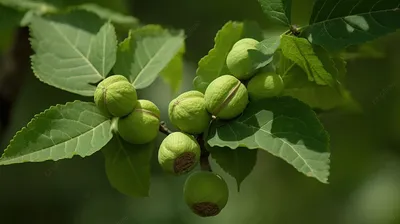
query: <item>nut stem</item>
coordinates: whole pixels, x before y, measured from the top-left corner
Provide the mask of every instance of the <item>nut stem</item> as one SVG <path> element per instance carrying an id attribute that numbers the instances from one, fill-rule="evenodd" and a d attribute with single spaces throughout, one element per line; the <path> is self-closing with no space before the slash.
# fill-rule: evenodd
<path id="1" fill-rule="evenodd" d="M 166 124 L 165 121 L 161 121 L 160 123 L 159 130 L 160 132 L 166 135 L 168 135 L 172 133 L 174 133 L 170 130 L 169 129 Z"/>
<path id="2" fill-rule="evenodd" d="M 201 170 L 206 171 L 212 172 L 212 170 L 211 166 L 209 162 L 209 157 L 210 153 L 209 152 L 205 147 L 205 143 L 204 139 L 203 134 L 202 134 L 197 137 L 198 144 L 199 143 L 201 149 L 200 162 Z"/>

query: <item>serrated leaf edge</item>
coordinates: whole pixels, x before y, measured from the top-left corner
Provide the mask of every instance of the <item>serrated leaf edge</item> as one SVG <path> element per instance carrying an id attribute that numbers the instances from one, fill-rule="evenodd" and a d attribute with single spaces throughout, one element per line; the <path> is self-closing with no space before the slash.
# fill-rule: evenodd
<path id="1" fill-rule="evenodd" d="M 328 154 L 326 164 L 328 166 L 328 170 L 326 172 L 326 176 L 322 179 L 316 177 L 318 176 L 312 176 L 304 174 L 307 176 L 312 177 L 313 177 L 319 180 L 323 183 L 327 184 L 329 183 L 328 181 L 330 173 L 330 161 L 331 163 L 330 157 L 331 153 L 330 152 L 330 136 L 328 132 L 324 129 L 322 124 L 320 120 L 316 119 L 318 123 L 322 128 L 321 130 L 322 134 L 324 134 L 327 139 L 327 141 L 326 152 L 321 153 L 321 155 L 324 154 Z M 248 148 L 249 150 L 253 150 L 260 149 L 271 154 L 272 156 L 273 154 L 259 147 L 254 147 L 242 146 L 236 143 L 235 142 L 235 146 L 231 145 L 225 145 L 220 143 L 216 143 L 212 145 L 207 141 L 207 145 L 208 143 L 211 147 L 215 146 L 220 147 L 227 147 L 233 150 L 242 147 Z M 286 96 L 293 100 L 298 102 L 310 109 L 317 119 L 318 117 L 316 113 L 310 106 L 295 98 L 288 96 Z M 293 167 L 300 173 L 305 174 L 299 170 L 287 161 L 277 155 L 274 155 L 275 156 L 283 160 Z M 298 156 L 302 158 L 296 150 L 294 150 Z M 225 124 L 229 126 L 229 123 Z M 274 134 L 270 133 L 268 133 L 272 135 Z M 286 141 L 285 144 L 287 144 Z"/>
<path id="2" fill-rule="evenodd" d="M 249 173 L 243 180 L 240 181 L 239 182 L 237 178 L 232 175 L 229 171 L 225 170 L 223 166 L 221 166 L 217 159 L 213 157 L 212 151 L 211 153 L 210 151 L 211 157 L 220 168 L 226 173 L 230 176 L 235 179 L 237 187 L 238 192 L 240 192 L 240 189 L 241 185 L 243 182 L 247 177 L 254 169 L 255 166 L 257 162 L 257 155 L 256 157 L 256 161 L 254 165 L 252 167 Z M 224 146 L 225 147 L 232 151 L 235 151 L 235 149 L 232 149 L 228 147 Z M 235 155 L 235 160 L 238 160 L 238 158 L 236 154 Z M 250 149 L 248 150 L 252 150 L 254 149 Z M 239 169 L 235 169 L 236 171 Z M 244 148 L 246 148 L 245 146 Z M 257 148 L 256 150 L 258 150 Z"/>
<path id="3" fill-rule="evenodd" d="M 56 108 L 66 107 L 72 104 L 79 103 L 90 103 L 78 100 L 73 100 L 75 101 L 64 103 L 66 104 L 58 104 L 51 106 L 47 109 L 39 113 L 34 115 L 32 119 L 28 122 L 26 126 L 22 127 L 19 131 L 18 130 L 15 134 L 4 151 L 1 157 L 0 158 L 0 165 L 4 165 L 5 164 L 1 164 L 3 157 L 7 151 L 11 146 L 15 139 L 20 133 L 24 131 L 34 122 L 35 122 L 38 117 Z M 76 155 L 80 155 L 75 153 L 70 157 L 65 157 L 67 158 L 71 158 Z M 58 160 L 54 160 L 50 159 L 46 161 L 56 161 Z"/>
<path id="4" fill-rule="evenodd" d="M 174 55 L 169 61 L 165 63 L 166 65 L 161 70 L 156 78 L 160 75 L 164 68 L 171 62 L 175 55 L 181 53 L 181 48 L 185 45 L 184 36 L 184 30 L 175 30 L 167 29 L 157 24 L 147 24 L 147 25 L 134 29 L 129 30 L 128 36 L 124 40 L 119 43 L 117 48 L 119 48 L 123 43 L 132 41 L 137 42 L 144 33 L 146 37 L 153 36 L 170 35 L 171 38 L 178 37 L 183 37 L 182 44 L 178 49 Z M 141 86 L 143 81 L 138 84 L 137 81 L 142 75 L 142 72 L 149 66 L 156 56 L 158 56 L 162 49 L 168 46 L 169 38 L 162 45 L 153 56 L 149 58 L 150 60 L 142 67 L 137 75 L 133 81 L 131 78 L 131 74 L 127 74 L 125 75 L 134 86 L 140 86 L 136 89 L 142 89 L 146 88 L 152 84 L 147 85 L 143 87 Z M 174 34 L 173 31 L 178 32 Z M 145 56 L 148 57 L 150 56 Z"/>
<path id="5" fill-rule="evenodd" d="M 222 30 L 227 27 L 238 23 L 240 22 L 230 20 L 219 30 L 214 38 L 214 44 L 213 48 L 208 51 L 207 55 L 206 55 L 200 59 L 198 63 L 198 67 L 196 70 L 196 76 L 198 76 L 197 74 L 201 66 L 205 65 L 205 64 L 209 57 L 213 56 L 217 50 L 216 47 L 217 43 L 217 39 L 222 35 Z M 223 67 L 222 65 L 218 70 L 218 74 L 222 71 L 226 63 L 225 62 Z M 225 58 L 226 58 L 229 52 L 227 54 L 226 52 Z"/>
<path id="6" fill-rule="evenodd" d="M 84 96 L 94 96 L 94 90 L 92 91 L 75 89 L 77 90 L 68 89 L 54 83 L 50 83 L 44 80 L 38 75 L 36 74 L 40 73 L 35 69 L 34 63 L 35 63 L 36 52 L 34 50 L 34 54 L 30 56 L 30 66 L 33 73 L 38 80 L 45 84 L 65 91 L 76 94 Z M 29 24 L 28 28 L 30 37 L 28 39 L 30 43 L 31 48 L 34 49 L 33 46 L 33 42 L 34 40 L 31 26 Z M 109 20 L 103 24 L 102 27 L 105 25 L 111 26 L 111 30 L 112 29 L 115 36 L 116 36 L 115 28 Z M 100 17 L 95 13 L 88 11 L 87 12 L 94 14 L 102 20 L 105 21 L 104 19 Z M 78 10 L 86 11 L 82 9 L 78 8 L 73 8 L 75 9 L 71 9 L 71 11 L 76 10 L 80 11 Z M 116 38 L 115 45 L 118 49 L 118 38 Z M 106 76 L 107 78 L 107 73 L 104 78 L 102 74 L 100 74 L 104 79 Z M 111 69 L 109 73 L 113 70 Z M 112 69 L 115 66 L 113 65 Z"/>
<path id="7" fill-rule="evenodd" d="M 132 26 L 133 25 L 137 25 L 139 22 L 139 20 L 131 15 L 118 11 L 112 9 L 106 8 L 98 4 L 91 2 L 87 2 L 81 4 L 69 6 L 70 7 L 66 9 L 69 10 L 82 10 L 95 14 L 101 18 L 109 21 L 116 24 L 126 25 L 128 23 L 120 23 L 110 19 L 102 16 L 97 13 L 96 10 L 85 8 L 88 6 L 93 6 L 108 10 L 112 12 L 113 13 L 118 14 L 126 19 L 132 20 L 131 21 Z"/>

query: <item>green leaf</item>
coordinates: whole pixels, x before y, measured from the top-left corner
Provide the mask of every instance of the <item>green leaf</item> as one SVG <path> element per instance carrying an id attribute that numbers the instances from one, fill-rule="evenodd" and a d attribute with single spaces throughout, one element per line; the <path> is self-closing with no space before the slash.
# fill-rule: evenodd
<path id="1" fill-rule="evenodd" d="M 309 80 L 314 82 L 320 85 L 324 85 L 335 86 L 336 82 L 332 75 L 326 69 L 323 63 L 318 56 L 317 53 L 322 53 L 319 51 L 323 51 L 323 49 L 316 46 L 313 47 L 307 40 L 303 38 L 299 38 L 291 36 L 284 35 L 281 39 L 281 46 L 282 52 L 284 56 L 291 60 L 303 69 L 307 74 Z M 332 66 L 329 67 L 332 68 Z"/>
<path id="2" fill-rule="evenodd" d="M 213 49 L 210 50 L 207 55 L 200 60 L 198 64 L 198 68 L 196 72 L 197 75 L 193 81 L 194 88 L 199 91 L 204 93 L 208 85 L 215 79 L 222 75 L 229 74 L 230 72 L 226 64 L 226 59 L 228 54 L 235 43 L 242 38 L 253 38 L 259 40 L 262 38 L 262 30 L 256 23 L 249 21 L 242 23 L 241 22 L 229 21 L 218 31 L 214 40 L 215 43 Z M 269 58 L 257 51 L 252 51 L 253 56 L 250 56 L 259 64 L 264 63 Z"/>
<path id="3" fill-rule="evenodd" d="M 287 96 L 291 96 L 298 99 L 313 108 L 325 110 L 329 110 L 341 106 L 345 101 L 344 95 L 332 88 L 328 86 L 322 86 L 312 82 L 308 81 L 307 76 L 303 70 L 295 64 L 287 73 L 283 78 L 285 85 L 283 95 Z M 344 91 L 344 89 L 341 90 Z"/>
<path id="4" fill-rule="evenodd" d="M 281 56 L 278 67 L 276 71 L 283 78 L 285 85 L 283 95 L 293 97 L 307 104 L 311 107 L 315 109 L 329 110 L 337 108 L 343 109 L 348 106 L 357 107 L 356 103 L 349 92 L 345 89 L 343 85 L 338 85 L 338 89 L 335 89 L 328 86 L 322 86 L 308 80 L 307 75 L 300 67 L 290 60 L 282 56 Z M 339 82 L 344 81 L 346 73 L 346 63 L 342 58 L 329 56 L 337 73 L 335 75 L 338 79 Z"/>
<path id="5" fill-rule="evenodd" d="M 229 71 L 226 65 L 226 58 L 232 47 L 237 41 L 241 39 L 243 31 L 243 23 L 229 21 L 218 31 L 214 40 L 215 44 L 213 48 L 209 52 L 206 56 L 201 59 L 198 64 L 198 68 L 196 72 L 196 76 L 193 82 L 195 89 L 204 93 L 208 85 L 215 79 L 222 75 L 229 74 Z"/>
<path id="6" fill-rule="evenodd" d="M 375 39 L 379 37 L 395 31 L 400 27 L 400 4 L 399 0 L 381 0 L 377 1 L 355 0 L 350 1 L 326 0 L 317 0 L 314 6 L 312 15 L 308 26 L 303 28 L 302 35 L 308 38 L 310 42 L 320 45 L 330 51 L 338 51 L 350 45 L 354 45 Z"/>
<path id="7" fill-rule="evenodd" d="M 183 46 L 179 51 L 169 63 L 161 72 L 161 77 L 171 88 L 173 94 L 174 94 L 178 91 L 181 86 L 182 81 L 183 77 L 183 55 L 185 52 L 185 45 L 183 45 Z"/>
<path id="8" fill-rule="evenodd" d="M 144 89 L 153 83 L 162 71 L 180 50 L 184 43 L 184 35 L 182 31 L 168 31 L 157 25 L 148 25 L 135 30 L 131 30 L 129 35 L 119 46 L 117 54 L 117 61 L 114 68 L 114 72 L 125 76 L 132 82 L 136 89 Z"/>
<path id="9" fill-rule="evenodd" d="M 275 21 L 287 26 L 291 26 L 291 9 L 292 1 L 290 0 L 258 0 L 264 13 L 268 16 Z"/>
<path id="10" fill-rule="evenodd" d="M 256 69 L 258 69 L 264 67 L 270 63 L 271 62 L 272 62 L 275 51 L 279 48 L 280 44 L 280 39 L 281 39 L 280 35 L 275 35 L 277 36 L 271 36 L 267 38 L 262 41 L 256 46 L 257 50 L 249 50 L 249 56 L 253 62 L 254 65 Z"/>
<path id="11" fill-rule="evenodd" d="M 367 42 L 367 43 L 349 47 L 345 51 L 341 52 L 341 56 L 346 60 L 365 59 L 373 59 L 373 58 L 377 59 L 381 59 L 385 57 L 386 55 L 385 47 L 382 42 L 378 41 L 370 41 L 372 42 Z"/>
<path id="12" fill-rule="evenodd" d="M 212 157 L 222 169 L 236 179 L 237 184 L 238 192 L 240 191 L 240 186 L 246 177 L 250 174 L 254 167 L 256 163 L 257 157 L 257 150 L 250 150 L 246 148 L 238 148 L 234 150 L 227 147 L 212 147 L 208 149 L 210 152 Z"/>
<path id="13" fill-rule="evenodd" d="M 31 10 L 36 12 L 39 13 L 44 13 L 55 12 L 58 10 L 56 5 L 45 1 L 23 0 L 0 0 L 0 5 L 2 5 L 23 11 L 27 11 Z"/>
<path id="14" fill-rule="evenodd" d="M 124 25 L 131 27 L 137 26 L 140 22 L 135 18 L 129 15 L 125 15 L 121 13 L 100 6 L 96 4 L 91 3 L 87 3 L 85 4 L 79 5 L 72 8 L 74 8 L 83 9 L 96 14 L 101 18 L 108 20 L 109 20 L 114 23 Z"/>
<path id="15" fill-rule="evenodd" d="M 29 25 L 34 17 L 37 16 L 41 16 L 41 14 L 34 11 L 34 10 L 30 10 L 25 13 L 20 21 L 20 26 L 22 27 L 29 26 Z"/>
<path id="16" fill-rule="evenodd" d="M 314 111 L 308 106 L 300 101 L 290 97 L 283 97 L 279 98 L 272 98 L 251 103 L 247 107 L 242 115 L 236 119 L 228 122 L 213 122 L 207 141 L 210 146 L 227 147 L 234 149 L 241 147 L 264 150 L 283 159 L 305 175 L 316 178 L 323 183 L 327 183 L 329 172 L 329 136 L 319 121 Z"/>
<path id="17" fill-rule="evenodd" d="M 241 23 L 243 24 L 242 37 L 251 38 L 252 38 L 256 40 L 261 41 L 264 39 L 264 34 L 263 30 L 257 22 L 252 20 L 245 20 Z"/>
<path id="18" fill-rule="evenodd" d="M 21 11 L 26 11 L 26 14 L 21 23 L 22 26 L 28 25 L 31 21 L 34 15 L 43 15 L 51 13 L 60 13 L 61 10 L 64 10 L 60 4 L 56 5 L 49 2 L 42 1 L 20 0 L 0 0 L 0 4 L 17 9 Z M 129 15 L 125 15 L 119 12 L 115 11 L 105 8 L 93 3 L 87 3 L 79 5 L 75 5 L 67 7 L 65 11 L 78 9 L 87 11 L 93 13 L 106 20 L 110 20 L 112 23 L 124 25 L 129 27 L 133 27 L 139 25 L 139 21 L 135 18 Z"/>
<path id="19" fill-rule="evenodd" d="M 112 68 L 116 60 L 116 49 L 117 41 L 114 28 L 110 23 L 105 23 L 95 15 L 84 11 L 74 11 L 68 14 L 57 15 L 50 17 L 42 17 L 34 16 L 30 26 L 32 38 L 31 44 L 36 54 L 32 58 L 32 65 L 34 73 L 41 81 L 58 88 L 74 93 L 86 96 L 92 96 L 96 87 L 95 84 L 105 78 Z"/>
<path id="20" fill-rule="evenodd" d="M 110 183 L 113 187 L 122 193 L 134 197 L 145 197 L 149 196 L 150 181 L 151 173 L 151 159 L 155 146 L 154 142 L 142 145 L 133 145 L 124 141 L 117 135 L 109 143 L 102 151 L 103 151 L 105 158 L 105 163 L 106 173 Z"/>
<path id="21" fill-rule="evenodd" d="M 20 26 L 24 27 L 30 24 L 34 16 L 41 16 L 50 13 L 55 13 L 59 11 L 59 6 L 50 2 L 44 1 L 21 0 L 20 0 L 0 0 L 0 6 L 1 4 L 19 11 L 25 15 L 20 19 Z"/>
<path id="22" fill-rule="evenodd" d="M 84 157 L 89 156 L 98 151 L 109 142 L 112 137 L 110 129 L 111 124 L 110 120 L 99 111 L 94 103 L 76 101 L 65 104 L 53 106 L 41 113 L 35 116 L 26 126 L 14 136 L 9 145 L 0 159 L 0 165 L 4 165 L 28 162 L 40 162 L 48 160 L 52 160 L 56 161 L 61 159 L 72 158 L 75 154 Z"/>

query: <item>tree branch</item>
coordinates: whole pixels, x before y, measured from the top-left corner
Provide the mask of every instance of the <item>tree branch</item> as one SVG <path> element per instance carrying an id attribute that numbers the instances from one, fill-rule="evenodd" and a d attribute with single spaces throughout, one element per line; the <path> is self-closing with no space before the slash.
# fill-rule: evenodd
<path id="1" fill-rule="evenodd" d="M 197 137 L 197 142 L 199 143 L 201 150 L 200 162 L 201 170 L 206 171 L 212 172 L 212 170 L 211 166 L 209 162 L 209 156 L 210 154 L 208 150 L 206 149 L 205 144 L 204 138 L 203 134 L 202 134 Z"/>
<path id="2" fill-rule="evenodd" d="M 170 130 L 169 129 L 166 124 L 165 121 L 161 121 L 160 123 L 159 130 L 160 132 L 166 135 L 168 135 L 172 133 L 174 133 Z"/>

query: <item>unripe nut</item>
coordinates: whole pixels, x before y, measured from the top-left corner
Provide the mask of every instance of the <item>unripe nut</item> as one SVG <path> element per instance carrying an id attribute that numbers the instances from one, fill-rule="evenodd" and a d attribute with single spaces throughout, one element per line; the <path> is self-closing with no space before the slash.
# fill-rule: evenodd
<path id="1" fill-rule="evenodd" d="M 226 205 L 228 201 L 229 195 L 229 190 L 227 185 L 224 179 L 218 175 L 211 172 L 205 171 L 197 171 L 199 172 L 192 173 L 187 179 L 184 185 L 184 198 L 186 203 L 191 209 L 194 213 L 200 216 L 204 217 L 208 217 L 217 215 Z"/>
<path id="2" fill-rule="evenodd" d="M 258 74 L 252 78 L 249 82 L 247 86 L 249 97 L 251 101 L 255 101 L 263 99 L 268 98 L 279 96 L 281 95 L 284 88 L 284 84 L 282 78 L 278 75 L 276 73 L 270 72 L 266 72 L 264 73 Z"/>
<path id="3" fill-rule="evenodd" d="M 248 103 L 248 93 L 246 88 L 238 79 L 233 76 L 229 75 L 223 75 L 212 81 L 207 88 L 204 95 L 207 110 L 212 114 L 217 117 L 223 119 L 231 119 L 237 116 L 243 112 L 246 107 Z"/>
<path id="4" fill-rule="evenodd" d="M 251 52 L 257 50 L 256 46 L 260 43 L 256 40 L 251 38 L 243 38 L 235 43 L 230 51 L 227 56 L 226 63 L 228 68 L 232 75 L 242 80 L 246 80 L 251 78 L 255 73 L 255 67 L 252 60 L 250 56 Z"/>
<path id="5" fill-rule="evenodd" d="M 137 102 L 137 94 L 135 89 L 131 83 L 129 82 L 127 78 L 121 75 L 113 75 L 105 79 L 98 84 L 94 94 L 94 101 L 98 108 L 109 117 L 121 117 L 126 115 L 132 112 Z"/>
<path id="6" fill-rule="evenodd" d="M 207 128 L 209 124 L 211 119 L 211 115 L 207 111 L 205 107 L 204 94 L 198 91 L 189 91 L 180 95 L 176 98 L 170 102 L 168 112 L 171 123 L 184 132 L 192 134 L 200 134 L 204 132 Z"/>
<path id="7" fill-rule="evenodd" d="M 175 132 L 168 135 L 162 142 L 159 149 L 158 154 L 158 160 L 163 170 L 171 174 L 177 175 L 181 175 L 190 172 L 198 163 L 200 159 L 201 150 L 199 145 L 194 137 L 188 134 L 180 132 Z"/>
<path id="8" fill-rule="evenodd" d="M 150 101 L 146 100 L 138 100 L 137 104 L 134 110 L 128 116 L 119 118 L 118 123 L 118 131 L 120 136 L 126 141 L 133 144 L 142 144 L 149 143 L 157 137 L 159 128 L 160 119 L 160 112 L 158 108 L 155 104 Z"/>

